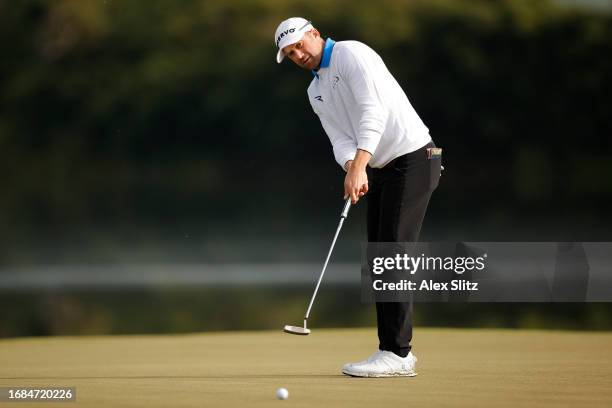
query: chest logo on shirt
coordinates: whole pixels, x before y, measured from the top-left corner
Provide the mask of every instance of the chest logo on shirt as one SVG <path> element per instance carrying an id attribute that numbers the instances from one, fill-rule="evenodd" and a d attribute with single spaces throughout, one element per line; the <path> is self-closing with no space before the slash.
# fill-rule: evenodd
<path id="1" fill-rule="evenodd" d="M 332 89 L 335 89 L 337 86 L 340 80 L 340 77 L 336 75 L 333 77 L 332 84 Z"/>
<path id="2" fill-rule="evenodd" d="M 322 96 L 318 95 L 320 96 L 315 96 L 314 99 L 318 100 L 322 102 L 323 102 Z"/>

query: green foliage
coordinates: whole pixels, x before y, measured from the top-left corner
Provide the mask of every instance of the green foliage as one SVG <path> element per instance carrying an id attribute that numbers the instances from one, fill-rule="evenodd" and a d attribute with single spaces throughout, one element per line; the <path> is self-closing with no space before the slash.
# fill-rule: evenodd
<path id="1" fill-rule="evenodd" d="M 368 43 L 380 53 L 445 152 L 446 174 L 431 211 L 447 224 L 459 218 L 468 222 L 488 219 L 491 236 L 506 225 L 503 220 L 522 220 L 525 215 L 569 218 L 567 214 L 603 220 L 612 198 L 612 184 L 591 181 L 611 172 L 610 145 L 612 100 L 612 16 L 595 10 L 564 7 L 552 1 L 503 0 L 439 0 L 356 2 L 351 1 L 203 0 L 104 1 L 56 0 L 28 0 L 0 3 L 0 169 L 3 174 L 3 193 L 0 202 L 0 226 L 11 238 L 0 253 L 0 262 L 24 261 L 17 249 L 32 248 L 50 241 L 84 242 L 81 250 L 95 251 L 113 240 L 122 228 L 148 232 L 149 239 L 161 239 L 166 227 L 195 224 L 203 228 L 226 221 L 240 226 L 250 214 L 259 213 L 263 225 L 295 224 L 292 214 L 303 214 L 315 191 L 326 204 L 318 206 L 318 217 L 335 210 L 342 177 L 332 160 L 329 145 L 304 96 L 311 74 L 274 61 L 273 33 L 279 21 L 291 15 L 306 15 L 325 34 L 338 40 L 355 39 Z M 574 234 L 589 238 L 588 230 Z M 274 214 L 288 215 L 279 222 Z"/>
<path id="2" fill-rule="evenodd" d="M 282 289 L 266 287 L 183 287 L 111 290 L 22 291 L 4 294 L 0 298 L 0 310 L 4 311 L 0 325 L 0 338 L 24 336 L 165 333 L 208 331 L 280 329 L 284 324 L 300 324 L 312 287 L 293 286 Z M 486 304 L 474 303 L 415 303 L 414 308 L 415 327 L 532 328 L 570 330 L 612 330 L 612 303 L 527 303 L 523 304 L 499 303 Z M 360 304 L 360 288 L 329 286 L 320 295 L 310 322 L 313 327 L 373 327 L 376 323 L 374 304 Z"/>

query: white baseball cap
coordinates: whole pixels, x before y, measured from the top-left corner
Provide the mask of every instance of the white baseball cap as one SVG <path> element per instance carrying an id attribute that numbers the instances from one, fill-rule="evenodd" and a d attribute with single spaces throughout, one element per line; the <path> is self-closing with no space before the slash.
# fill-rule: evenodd
<path id="1" fill-rule="evenodd" d="M 314 28 L 313 27 L 310 21 L 300 17 L 292 17 L 280 23 L 275 33 L 275 43 L 278 48 L 277 56 L 276 57 L 277 63 L 281 63 L 285 56 L 281 49 L 287 46 L 295 43 L 301 40 L 305 33 Z"/>

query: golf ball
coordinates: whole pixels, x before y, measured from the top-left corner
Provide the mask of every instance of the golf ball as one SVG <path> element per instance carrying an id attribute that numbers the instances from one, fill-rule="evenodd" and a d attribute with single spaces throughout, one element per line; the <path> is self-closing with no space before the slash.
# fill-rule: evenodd
<path id="1" fill-rule="evenodd" d="M 276 391 L 276 395 L 277 399 L 281 400 L 285 400 L 288 398 L 289 394 L 288 390 L 284 388 L 280 388 Z"/>

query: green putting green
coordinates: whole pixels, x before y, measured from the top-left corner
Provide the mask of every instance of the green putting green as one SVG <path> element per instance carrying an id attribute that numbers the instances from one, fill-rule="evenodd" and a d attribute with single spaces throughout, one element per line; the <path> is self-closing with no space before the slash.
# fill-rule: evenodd
<path id="1" fill-rule="evenodd" d="M 222 332 L 182 335 L 62 337 L 6 339 L 0 341 L 0 386 L 77 387 L 77 403 L 52 403 L 54 407 L 268 407 L 276 405 L 302 407 L 355 407 L 359 406 L 448 407 L 466 406 L 509 407 L 612 406 L 612 333 L 516 330 L 440 329 L 423 328 L 415 330 L 413 353 L 420 359 L 417 365 L 418 376 L 413 378 L 363 379 L 344 376 L 339 372 L 343 363 L 363 359 L 373 352 L 377 346 L 375 329 L 314 329 L 310 336 L 295 336 L 278 331 L 250 332 Z M 289 400 L 277 401 L 274 393 L 280 386 L 289 389 Z M 41 403 L 12 403 L 0 402 L 0 406 L 41 407 Z"/>

